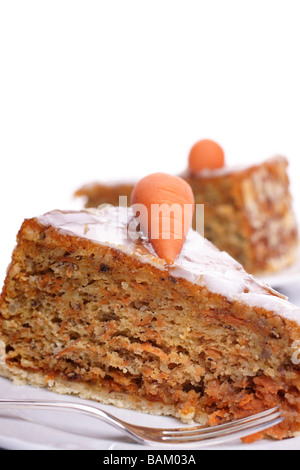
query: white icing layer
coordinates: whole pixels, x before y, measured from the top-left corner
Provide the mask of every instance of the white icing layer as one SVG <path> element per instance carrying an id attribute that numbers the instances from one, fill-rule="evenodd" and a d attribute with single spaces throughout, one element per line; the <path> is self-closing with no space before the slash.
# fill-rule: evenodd
<path id="1" fill-rule="evenodd" d="M 231 165 L 224 165 L 223 167 L 215 169 L 204 169 L 200 171 L 192 176 L 194 178 L 211 178 L 215 177 L 228 175 L 232 174 L 241 173 L 248 170 L 254 169 L 261 166 L 266 163 L 270 162 L 274 162 L 278 161 L 285 160 L 285 157 L 279 155 L 270 158 L 266 160 L 262 163 L 262 162 L 253 163 L 249 164 Z M 184 177 L 191 177 L 191 174 L 188 168 L 181 176 Z"/>
<path id="2" fill-rule="evenodd" d="M 204 238 L 197 232 L 191 229 L 189 232 L 181 252 L 172 266 L 168 266 L 165 261 L 158 257 L 149 241 L 139 238 L 133 213 L 130 208 L 108 206 L 100 211 L 95 209 L 76 211 L 52 211 L 38 218 L 39 223 L 45 226 L 53 226 L 62 233 L 84 238 L 100 244 L 108 246 L 133 256 L 143 262 L 151 264 L 164 271 L 168 271 L 169 276 L 181 278 L 198 285 L 206 286 L 209 291 L 223 296 L 230 301 L 235 300 L 252 307 L 261 307 L 282 317 L 295 322 L 300 326 L 300 309 L 292 304 L 283 296 L 264 283 L 245 272 L 241 265 L 225 252 L 221 252 L 210 242 Z"/>

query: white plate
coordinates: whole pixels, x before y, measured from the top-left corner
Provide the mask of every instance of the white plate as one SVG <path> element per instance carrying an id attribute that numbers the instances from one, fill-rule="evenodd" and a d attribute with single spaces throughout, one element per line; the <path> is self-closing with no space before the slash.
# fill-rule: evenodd
<path id="1" fill-rule="evenodd" d="M 277 272 L 267 275 L 261 276 L 257 276 L 257 278 L 267 283 L 275 288 L 288 286 L 295 283 L 300 281 L 300 250 L 299 248 L 296 261 L 288 267 Z"/>
<path id="2" fill-rule="evenodd" d="M 113 428 L 98 420 L 75 413 L 36 411 L 29 410 L 9 412 L 0 410 L 0 447 L 13 450 L 45 449 L 60 450 L 145 450 L 162 449 L 162 447 L 145 447 L 135 443 Z M 58 395 L 46 390 L 27 386 L 15 386 L 8 379 L 0 378 L 0 398 L 13 398 L 48 399 L 85 402 L 77 397 Z M 93 402 L 89 402 L 129 422 L 135 422 L 147 426 L 167 427 L 182 426 L 181 422 L 173 418 L 152 416 L 132 411 L 116 408 L 112 406 L 97 404 Z M 290 450 L 295 449 L 300 450 L 300 436 L 282 441 L 262 440 L 249 445 L 243 444 L 238 440 L 223 447 L 219 446 L 213 449 L 248 450 Z M 194 446 L 184 448 L 193 449 L 198 449 Z M 184 449 L 183 445 L 177 449 Z M 170 450 L 170 446 L 164 448 Z M 172 450 L 176 449 L 173 445 Z"/>

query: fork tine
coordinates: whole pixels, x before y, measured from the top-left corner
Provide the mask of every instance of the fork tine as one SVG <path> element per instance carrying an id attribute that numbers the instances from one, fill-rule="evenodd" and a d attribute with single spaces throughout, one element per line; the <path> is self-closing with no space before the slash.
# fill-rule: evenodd
<path id="1" fill-rule="evenodd" d="M 201 429 L 197 432 L 196 430 L 194 433 L 186 433 L 184 432 L 180 434 L 175 434 L 171 433 L 169 436 L 167 433 L 163 433 L 163 438 L 186 439 L 198 437 L 201 438 L 201 436 L 206 436 L 211 438 L 222 434 L 223 435 L 241 430 L 250 428 L 257 425 L 267 423 L 274 419 L 280 418 L 280 412 L 278 411 L 266 416 L 247 422 L 240 424 L 235 424 L 230 425 L 225 428 L 219 429 L 215 425 L 213 432 L 209 427 Z"/>
<path id="2" fill-rule="evenodd" d="M 213 433 L 202 433 L 191 435 L 192 434 L 175 436 L 173 435 L 167 436 L 163 435 L 161 440 L 165 443 L 188 444 L 188 443 L 203 442 L 210 443 L 214 443 L 219 440 L 223 442 L 241 437 L 247 436 L 261 431 L 274 426 L 279 423 L 283 421 L 283 417 L 278 416 L 278 412 L 274 414 L 251 422 L 251 424 L 245 423 L 236 427 L 228 428 L 224 431 L 216 431 Z"/>
<path id="3" fill-rule="evenodd" d="M 278 406 L 275 407 L 256 414 L 233 420 L 220 424 L 212 426 L 202 426 L 204 425 L 190 427 L 178 428 L 161 429 L 162 433 L 170 434 L 191 433 L 199 432 L 212 433 L 217 430 L 224 430 L 228 428 L 232 429 L 234 425 L 235 427 L 244 423 L 249 423 L 252 421 L 271 415 L 280 409 Z"/>
<path id="4" fill-rule="evenodd" d="M 163 439 L 161 442 L 165 444 L 192 444 L 198 447 L 206 447 L 214 445 L 219 445 L 229 441 L 231 441 L 257 433 L 267 429 L 276 425 L 283 421 L 283 417 L 277 418 L 262 424 L 252 426 L 242 430 L 229 432 L 225 434 L 220 433 L 220 435 L 213 438 L 209 435 L 203 436 L 199 438 L 193 437 L 193 439 L 175 439 L 177 438 Z"/>

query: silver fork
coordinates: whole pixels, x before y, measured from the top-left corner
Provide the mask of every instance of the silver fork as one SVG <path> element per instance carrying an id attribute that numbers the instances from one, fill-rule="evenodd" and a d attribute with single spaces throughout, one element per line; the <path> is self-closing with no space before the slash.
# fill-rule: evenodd
<path id="1" fill-rule="evenodd" d="M 265 430 L 276 425 L 283 421 L 279 407 L 275 407 L 253 415 L 214 426 L 198 426 L 175 428 L 157 428 L 141 426 L 125 422 L 106 412 L 95 406 L 70 402 L 56 401 L 24 400 L 14 400 L 0 399 L 0 409 L 25 409 L 44 410 L 73 411 L 81 413 L 101 420 L 117 429 L 122 431 L 128 436 L 140 444 L 156 446 L 181 445 L 191 445 L 199 447 L 204 447 L 221 444 Z"/>

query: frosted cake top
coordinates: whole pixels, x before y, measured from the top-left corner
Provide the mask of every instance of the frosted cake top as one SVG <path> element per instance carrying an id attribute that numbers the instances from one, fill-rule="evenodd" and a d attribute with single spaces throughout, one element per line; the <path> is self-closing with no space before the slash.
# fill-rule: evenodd
<path id="1" fill-rule="evenodd" d="M 93 209 L 78 211 L 53 211 L 37 218 L 38 222 L 45 226 L 53 226 L 62 233 L 68 234 L 86 239 L 118 250 L 134 257 L 142 262 L 150 264 L 163 271 L 168 271 L 170 276 L 184 279 L 192 283 L 202 286 L 206 286 L 209 291 L 221 295 L 231 301 L 235 300 L 252 307 L 261 307 L 292 321 L 297 322 L 300 326 L 300 309 L 292 304 L 283 296 L 267 285 L 246 272 L 241 265 L 228 254 L 219 250 L 210 242 L 195 231 L 190 229 L 181 252 L 172 266 L 167 265 L 165 261 L 157 256 L 150 242 L 136 232 L 136 221 L 131 208 L 107 206 L 101 210 Z"/>

